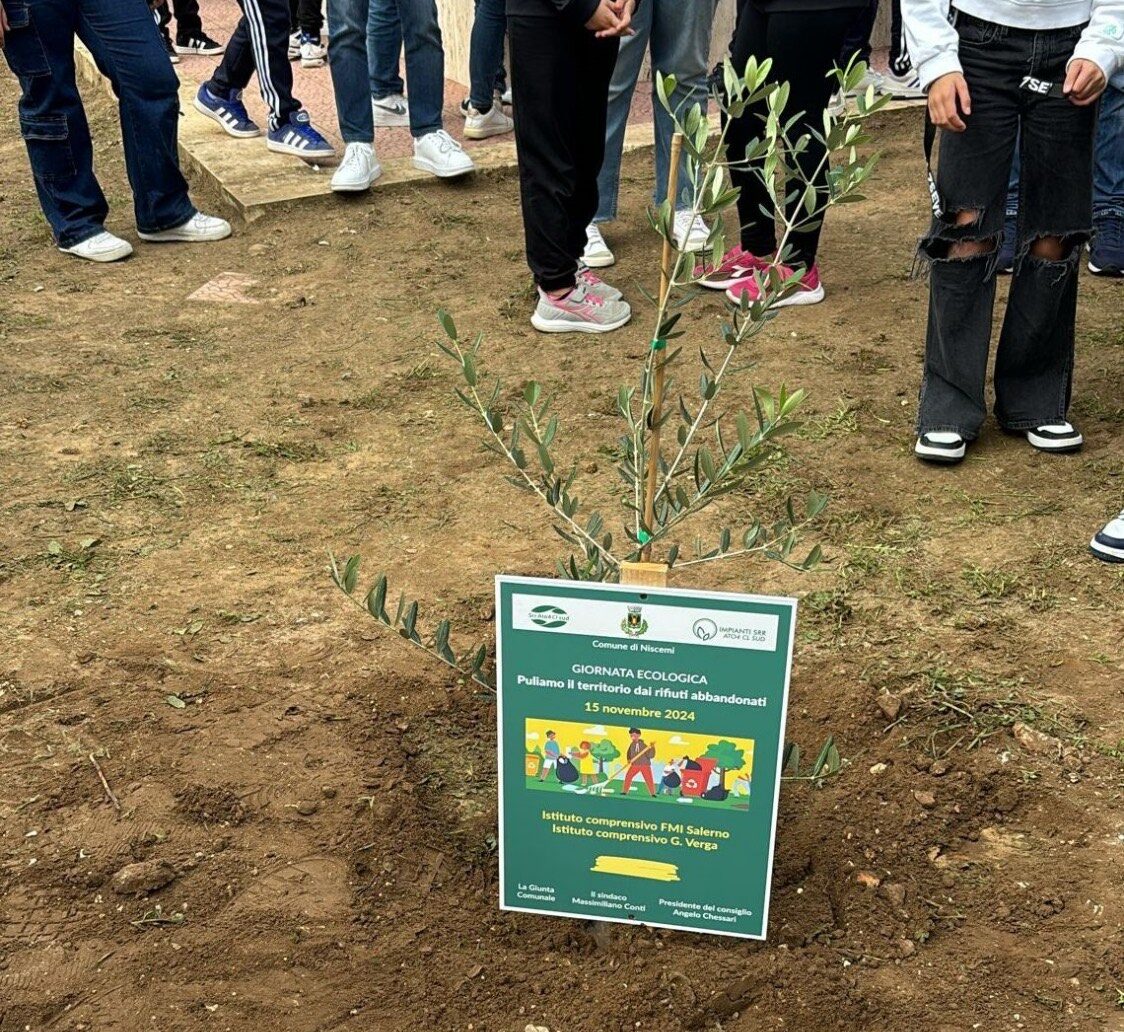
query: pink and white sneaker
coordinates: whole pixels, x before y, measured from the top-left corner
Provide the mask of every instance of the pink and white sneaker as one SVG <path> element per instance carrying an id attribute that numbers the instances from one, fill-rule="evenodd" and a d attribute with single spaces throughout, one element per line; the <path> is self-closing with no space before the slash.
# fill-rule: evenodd
<path id="1" fill-rule="evenodd" d="M 703 269 L 696 267 L 696 276 L 701 276 L 697 284 L 705 289 L 725 290 L 754 272 L 768 267 L 770 262 L 742 249 L 740 245 L 728 251 L 718 266 L 713 268 Z"/>
<path id="2" fill-rule="evenodd" d="M 544 332 L 564 333 L 568 332 L 599 333 L 608 332 L 624 326 L 631 319 L 631 308 L 623 299 L 609 300 L 598 295 L 586 283 L 579 280 L 572 291 L 562 297 L 553 297 L 540 289 L 538 303 L 531 319 L 532 325 L 538 330 Z"/>
<path id="3" fill-rule="evenodd" d="M 818 273 L 818 266 L 814 265 L 799 278 L 797 287 L 775 302 L 771 307 L 778 308 L 790 306 L 815 304 L 821 302 L 826 295 Z M 727 299 L 739 305 L 745 295 L 751 304 L 762 300 L 762 292 L 755 277 L 751 274 L 735 283 L 726 292 Z M 796 272 L 790 267 L 782 265 L 777 267 L 783 284 L 796 277 Z M 758 278 L 764 280 L 767 273 L 761 272 Z M 763 269 L 769 269 L 767 263 Z"/>
<path id="4" fill-rule="evenodd" d="M 584 284 L 590 292 L 607 301 L 620 301 L 623 297 L 622 292 L 609 284 L 583 264 L 579 266 L 576 276 L 577 282 Z"/>

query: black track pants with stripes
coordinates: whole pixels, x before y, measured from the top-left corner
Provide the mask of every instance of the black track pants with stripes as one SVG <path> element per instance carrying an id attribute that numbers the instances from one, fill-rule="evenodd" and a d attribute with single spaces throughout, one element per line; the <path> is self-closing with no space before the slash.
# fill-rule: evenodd
<path id="1" fill-rule="evenodd" d="M 256 70 L 262 97 L 269 111 L 269 124 L 271 129 L 287 122 L 291 113 L 300 109 L 300 103 L 292 94 L 292 70 L 288 55 L 288 42 L 290 31 L 290 12 L 288 0 L 238 0 L 243 13 L 227 46 L 225 54 L 211 81 L 219 90 L 244 89 Z"/>

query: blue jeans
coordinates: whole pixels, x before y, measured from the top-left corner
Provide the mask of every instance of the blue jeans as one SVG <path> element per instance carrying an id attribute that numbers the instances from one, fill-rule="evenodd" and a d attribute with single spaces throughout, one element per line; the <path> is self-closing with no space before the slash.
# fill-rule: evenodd
<path id="1" fill-rule="evenodd" d="M 370 94 L 376 99 L 404 93 L 404 84 L 398 70 L 400 52 L 404 41 L 406 74 L 410 85 L 410 130 L 415 139 L 443 128 L 444 78 L 444 53 L 435 0 L 370 0 L 367 31 Z"/>
<path id="2" fill-rule="evenodd" d="M 677 86 L 671 98 L 672 105 L 681 118 L 692 105 L 699 105 L 705 114 L 707 105 L 710 39 L 718 0 L 644 0 L 633 18 L 634 35 L 623 38 L 609 90 L 605 157 L 598 180 L 599 206 L 594 222 L 611 221 L 617 217 L 620 169 L 624 140 L 632 98 L 646 50 L 651 50 L 655 139 L 655 187 L 653 199 L 658 206 L 665 198 L 674 122 L 659 102 L 655 92 L 655 70 L 677 76 Z M 691 184 L 687 182 L 685 157 L 679 171 L 679 195 L 676 208 L 689 208 L 692 200 Z"/>
<path id="3" fill-rule="evenodd" d="M 181 225 L 195 214 L 177 158 L 177 131 L 179 114 L 178 79 L 169 62 L 154 17 L 142 0 L 2 0 L 10 27 L 2 53 L 21 84 L 19 120 L 42 210 L 60 247 L 71 247 L 101 232 L 109 207 L 94 173 L 89 127 L 75 81 L 74 42 L 76 35 L 89 49 L 102 73 L 109 78 L 118 97 L 126 168 L 133 193 L 137 228 L 148 233 Z"/>
<path id="4" fill-rule="evenodd" d="M 470 57 L 469 61 L 470 83 L 469 103 L 480 112 L 489 110 L 493 102 L 493 93 L 497 88 L 503 93 L 502 84 L 506 79 L 503 67 L 504 40 L 506 27 L 505 8 L 504 0 L 475 0 L 475 13 L 470 42 Z"/>
<path id="5" fill-rule="evenodd" d="M 1124 219 L 1124 76 L 1117 75 L 1110 83 L 1101 99 L 1094 149 L 1093 188 L 1093 213 L 1094 223 L 1107 218 Z M 1015 217 L 1018 212 L 1020 170 L 1019 150 L 1016 146 L 1008 186 L 1006 213 L 1008 217 Z"/>
<path id="6" fill-rule="evenodd" d="M 329 36 L 328 59 L 340 131 L 344 143 L 374 143 L 374 129 L 369 85 L 368 46 L 368 21 L 371 5 L 368 0 L 327 0 L 327 20 Z"/>

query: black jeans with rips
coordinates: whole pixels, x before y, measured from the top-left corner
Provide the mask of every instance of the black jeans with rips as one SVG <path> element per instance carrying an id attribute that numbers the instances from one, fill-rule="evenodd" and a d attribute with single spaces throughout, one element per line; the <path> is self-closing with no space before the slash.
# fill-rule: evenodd
<path id="1" fill-rule="evenodd" d="M 598 177 L 604 156 L 609 85 L 619 48 L 618 39 L 598 39 L 584 26 L 560 14 L 507 16 L 516 142 L 527 260 L 538 286 L 547 291 L 573 287 L 586 239 L 586 229 L 598 208 Z"/>
<path id="2" fill-rule="evenodd" d="M 1060 95 L 1060 85 L 1083 26 L 1040 31 L 1011 28 L 958 13 L 959 55 L 972 101 L 964 133 L 941 131 L 936 186 L 941 211 L 920 243 L 920 256 L 931 265 L 929 317 L 917 431 L 951 431 L 975 440 L 986 417 L 985 384 L 995 294 L 998 247 L 1003 232 L 1007 179 L 1018 139 L 1022 171 L 1017 258 L 998 347 L 994 376 L 996 417 L 1003 428 L 1014 432 L 1063 421 L 1070 402 L 1080 246 L 1092 235 L 1092 148 L 1097 115 L 1096 105 L 1078 107 Z M 1059 237 L 1068 250 L 1059 261 L 1031 254 L 1032 243 L 1046 237 Z M 967 257 L 951 257 L 949 248 L 958 241 L 987 242 L 987 252 Z M 957 215 L 971 212 L 974 217 L 964 225 L 956 225 Z"/>

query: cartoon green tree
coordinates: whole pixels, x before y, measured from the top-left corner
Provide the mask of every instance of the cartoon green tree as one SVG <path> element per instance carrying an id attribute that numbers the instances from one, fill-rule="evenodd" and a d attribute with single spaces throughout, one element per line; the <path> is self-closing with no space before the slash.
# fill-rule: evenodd
<path id="1" fill-rule="evenodd" d="M 600 778 L 604 776 L 605 764 L 619 757 L 620 753 L 618 749 L 609 738 L 605 738 L 598 741 L 591 746 L 591 754 L 598 762 L 598 774 Z"/>
<path id="2" fill-rule="evenodd" d="M 723 739 L 708 746 L 702 758 L 713 760 L 716 764 L 722 790 L 725 791 L 725 777 L 727 772 L 741 769 L 745 764 L 745 755 L 743 750 L 739 748 L 731 741 Z"/>

